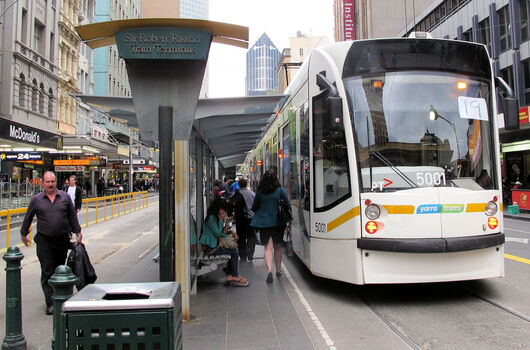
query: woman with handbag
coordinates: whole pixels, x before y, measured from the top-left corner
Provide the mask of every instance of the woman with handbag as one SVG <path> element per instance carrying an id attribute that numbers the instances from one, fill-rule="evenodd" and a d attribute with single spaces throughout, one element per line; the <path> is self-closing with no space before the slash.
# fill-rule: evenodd
<path id="1" fill-rule="evenodd" d="M 280 184 L 276 175 L 272 170 L 268 170 L 261 178 L 252 208 L 254 214 L 250 226 L 255 228 L 260 231 L 261 244 L 265 246 L 265 251 L 264 255 L 268 273 L 266 283 L 273 283 L 272 269 L 273 251 L 274 249 L 274 260 L 276 268 L 276 276 L 281 277 L 282 247 L 283 235 L 285 227 L 289 219 L 291 208 L 286 191 Z"/>
<path id="2" fill-rule="evenodd" d="M 205 222 L 203 228 L 203 232 L 199 241 L 207 255 L 231 255 L 228 268 L 226 280 L 227 284 L 236 287 L 247 287 L 249 284 L 248 280 L 239 275 L 238 267 L 239 261 L 239 254 L 237 248 L 237 242 L 238 237 L 236 233 L 228 229 L 228 225 L 231 219 L 227 220 L 226 214 L 227 204 L 225 200 L 216 198 L 208 208 Z"/>

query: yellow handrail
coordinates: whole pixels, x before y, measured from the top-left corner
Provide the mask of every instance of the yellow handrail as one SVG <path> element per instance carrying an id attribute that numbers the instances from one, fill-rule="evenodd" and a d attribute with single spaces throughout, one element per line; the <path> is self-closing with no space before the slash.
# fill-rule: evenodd
<path id="1" fill-rule="evenodd" d="M 127 214 L 126 205 L 126 200 L 129 196 L 129 213 L 132 212 L 132 206 L 131 202 L 134 195 L 134 210 L 137 211 L 136 202 L 138 199 L 138 209 L 146 208 L 148 201 L 147 202 L 148 195 L 147 191 L 142 191 L 133 193 L 119 194 L 101 197 L 87 198 L 83 199 L 82 202 L 85 206 L 86 210 L 86 218 L 84 227 L 89 226 L 88 215 L 89 203 L 95 202 L 95 210 L 96 216 L 95 223 L 98 223 L 98 207 L 99 201 L 103 201 L 104 205 L 104 216 L 103 221 L 107 221 L 107 201 L 111 199 L 111 218 L 114 218 L 113 205 L 115 197 L 118 201 L 118 217 L 121 210 L 120 206 L 121 202 L 120 199 L 123 198 L 123 214 Z M 10 232 L 11 216 L 24 213 L 27 211 L 27 207 L 10 209 L 0 211 L 0 218 L 5 216 L 7 225 L 6 232 L 6 248 L 10 246 Z M 32 242 L 32 232 L 30 229 L 29 238 L 30 242 Z M 145 196 L 145 204 L 142 206 L 142 196 Z"/>

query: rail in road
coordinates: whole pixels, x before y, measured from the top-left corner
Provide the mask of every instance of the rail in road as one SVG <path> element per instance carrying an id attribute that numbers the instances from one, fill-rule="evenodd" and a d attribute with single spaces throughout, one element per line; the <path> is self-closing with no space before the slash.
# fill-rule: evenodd
<path id="1" fill-rule="evenodd" d="M 83 205 L 81 210 L 78 214 L 78 219 L 81 226 L 86 227 L 89 225 L 124 215 L 149 206 L 149 193 L 146 191 L 129 193 L 112 195 L 102 197 L 88 198 L 83 199 Z M 21 246 L 19 231 L 15 228 L 20 226 L 24 215 L 28 207 L 14 209 L 4 210 L 0 211 L 0 223 L 5 223 L 5 229 L 0 229 L 0 248 L 0 253 L 5 252 L 9 246 L 16 245 Z M 34 226 L 36 221 L 34 218 L 33 224 Z"/>

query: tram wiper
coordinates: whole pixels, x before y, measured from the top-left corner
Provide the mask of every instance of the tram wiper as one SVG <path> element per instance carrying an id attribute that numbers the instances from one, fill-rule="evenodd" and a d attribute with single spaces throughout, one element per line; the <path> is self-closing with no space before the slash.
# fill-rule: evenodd
<path id="1" fill-rule="evenodd" d="M 418 187 L 418 185 L 414 182 L 406 175 L 393 164 L 379 152 L 373 150 L 369 150 L 370 154 L 374 155 L 377 158 L 385 165 L 391 169 L 406 182 L 412 187 Z"/>

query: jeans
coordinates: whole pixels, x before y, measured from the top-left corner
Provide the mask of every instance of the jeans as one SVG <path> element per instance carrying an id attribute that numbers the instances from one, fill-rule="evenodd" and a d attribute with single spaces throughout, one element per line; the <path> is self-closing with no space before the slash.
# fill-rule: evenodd
<path id="1" fill-rule="evenodd" d="M 218 247 L 213 253 L 214 256 L 225 255 L 230 255 L 231 257 L 230 261 L 229 262 L 229 268 L 228 273 L 233 276 L 235 277 L 239 275 L 238 270 L 238 265 L 239 253 L 237 249 L 231 250 L 227 250 L 221 247 Z M 211 248 L 205 252 L 210 255 L 210 253 L 213 249 L 214 248 Z"/>
<path id="2" fill-rule="evenodd" d="M 256 237 L 254 230 L 250 226 L 251 219 L 245 217 L 243 218 L 236 218 L 236 232 L 239 237 L 238 242 L 238 247 L 240 254 L 241 259 L 244 260 L 248 257 L 252 259 L 255 251 Z"/>
<path id="3" fill-rule="evenodd" d="M 68 250 L 69 240 L 67 235 L 65 238 L 56 240 L 47 238 L 39 234 L 38 233 L 35 237 L 37 255 L 41 266 L 41 285 L 44 293 L 46 305 L 49 306 L 53 304 L 53 298 L 52 300 L 53 291 L 52 287 L 47 282 L 54 273 L 56 268 L 61 265 L 64 265 L 66 261 Z"/>

